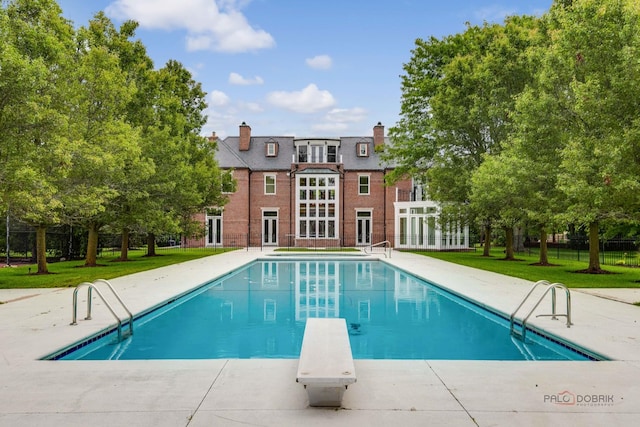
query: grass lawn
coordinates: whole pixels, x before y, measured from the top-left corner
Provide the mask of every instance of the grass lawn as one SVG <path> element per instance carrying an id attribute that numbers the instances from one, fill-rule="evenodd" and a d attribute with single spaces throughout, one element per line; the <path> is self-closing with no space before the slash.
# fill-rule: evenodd
<path id="1" fill-rule="evenodd" d="M 496 248 L 491 251 L 491 257 L 483 257 L 481 250 L 473 252 L 432 252 L 412 251 L 416 253 L 467 266 L 512 276 L 532 281 L 547 280 L 553 283 L 558 282 L 563 284 L 570 288 L 640 288 L 640 268 L 603 265 L 600 267 L 612 274 L 588 274 L 576 273 L 574 272 L 588 268 L 588 262 L 559 259 L 552 259 L 548 260 L 555 266 L 539 266 L 531 265 L 538 262 L 538 257 L 521 254 L 516 255 L 517 261 L 504 261 L 504 248 Z"/>
<path id="2" fill-rule="evenodd" d="M 177 249 L 157 249 L 157 257 L 145 257 L 146 250 L 129 250 L 129 262 L 115 261 L 119 256 L 119 252 L 110 252 L 98 258 L 98 267 L 84 267 L 84 260 L 49 263 L 48 268 L 50 274 L 42 275 L 34 274 L 37 269 L 36 265 L 22 265 L 14 267 L 0 268 L 0 289 L 27 288 L 73 287 L 83 282 L 91 282 L 97 279 L 110 279 L 134 273 L 174 264 L 221 253 L 232 249 L 217 248 Z"/>

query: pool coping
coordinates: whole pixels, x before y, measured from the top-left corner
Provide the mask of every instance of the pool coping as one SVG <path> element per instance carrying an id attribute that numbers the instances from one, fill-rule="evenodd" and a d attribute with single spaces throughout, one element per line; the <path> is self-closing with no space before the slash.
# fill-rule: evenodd
<path id="1" fill-rule="evenodd" d="M 31 290 L 31 297 L 0 305 L 0 373 L 4 377 L 0 389 L 0 425 L 78 425 L 90 422 L 97 426 L 124 423 L 154 426 L 183 425 L 187 426 L 230 425 L 234 422 L 253 422 L 263 425 L 310 424 L 353 425 L 359 423 L 418 425 L 494 425 L 567 423 L 573 425 L 633 425 L 640 414 L 640 386 L 636 383 L 640 373 L 640 308 L 578 292 L 571 294 L 574 299 L 574 326 L 568 329 L 544 318 L 536 319 L 531 324 L 615 360 L 602 362 L 485 362 L 463 361 L 355 361 L 359 380 L 345 395 L 345 411 L 317 411 L 307 408 L 304 391 L 294 382 L 296 360 L 131 361 L 105 362 L 68 361 L 56 362 L 35 360 L 114 323 L 108 311 L 95 306 L 94 319 L 70 326 L 72 289 Z M 199 287 L 208 280 L 249 262 L 265 253 L 236 251 L 111 281 L 135 314 L 176 295 Z M 529 288 L 531 282 L 462 267 L 418 255 L 393 252 L 391 259 L 376 256 L 444 288 L 509 313 Z M 614 399 L 610 404 L 598 406 L 560 405 L 552 400 L 565 390 L 578 398 L 590 395 Z M 257 390 L 247 388 L 249 384 L 259 384 Z"/>

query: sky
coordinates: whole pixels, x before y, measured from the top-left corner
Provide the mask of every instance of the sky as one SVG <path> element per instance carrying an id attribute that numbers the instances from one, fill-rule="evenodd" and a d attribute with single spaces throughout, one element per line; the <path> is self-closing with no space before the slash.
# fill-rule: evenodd
<path id="1" fill-rule="evenodd" d="M 540 15 L 549 10 L 552 0 L 216 0 L 58 0 L 64 17 L 72 21 L 76 27 L 83 26 L 101 9 L 118 27 L 124 20 L 135 20 L 140 24 L 135 37 L 143 42 L 157 69 L 163 67 L 168 60 L 177 60 L 190 71 L 207 95 L 207 122 L 202 131 L 203 136 L 215 133 L 221 138 L 238 135 L 241 122 L 249 125 L 254 136 L 337 137 L 346 136 L 372 136 L 374 126 L 379 122 L 385 126 L 385 134 L 400 118 L 402 65 L 410 62 L 416 39 L 440 38 L 465 31 L 465 23 L 480 25 L 484 22 L 501 23 L 506 16 L 528 14 Z"/>

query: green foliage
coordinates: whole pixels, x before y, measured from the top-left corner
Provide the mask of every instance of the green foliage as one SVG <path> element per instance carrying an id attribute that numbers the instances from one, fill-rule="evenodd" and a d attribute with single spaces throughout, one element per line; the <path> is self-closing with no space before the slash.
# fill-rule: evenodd
<path id="1" fill-rule="evenodd" d="M 458 203 L 486 226 L 496 225 L 510 228 L 516 225 L 538 229 L 543 240 L 548 230 L 576 227 L 588 228 L 591 248 L 589 272 L 598 272 L 598 234 L 604 227 L 620 229 L 620 223 L 633 230 L 640 222 L 640 61 L 640 10 L 635 0 L 575 0 L 554 2 L 549 12 L 540 17 L 508 17 L 502 25 L 469 26 L 465 32 L 440 39 L 418 40 L 402 79 L 401 120 L 389 131 L 393 145 L 385 149 L 384 160 L 399 167 L 388 177 L 391 182 L 408 175 L 426 182 L 430 198 L 441 203 Z"/>
<path id="2" fill-rule="evenodd" d="M 610 274 L 587 275 L 577 274 L 576 271 L 583 270 L 588 266 L 586 262 L 566 260 L 554 260 L 554 266 L 542 266 L 534 265 L 537 261 L 537 257 L 518 254 L 517 261 L 503 261 L 503 248 L 494 248 L 492 252 L 492 257 L 482 257 L 480 252 L 415 252 L 423 255 L 466 266 L 520 278 L 534 282 L 540 280 L 545 280 L 562 283 L 571 288 L 640 288 L 640 269 L 634 268 L 614 266 L 608 266 L 607 270 Z"/>
<path id="3" fill-rule="evenodd" d="M 230 176 L 221 172 L 215 160 L 215 144 L 199 134 L 205 122 L 206 96 L 200 85 L 179 62 L 171 60 L 161 69 L 155 70 L 143 44 L 134 38 L 138 23 L 126 20 L 118 29 L 101 11 L 85 26 L 75 30 L 54 0 L 7 0 L 0 4 L 0 212 L 10 211 L 13 216 L 42 230 L 61 223 L 85 226 L 93 233 L 105 226 L 115 229 L 154 233 L 188 233 L 194 229 L 190 216 L 208 206 L 221 206 L 227 201 L 222 192 L 222 181 Z M 86 265 L 95 264 L 97 239 L 90 239 Z M 45 266 L 44 245 L 42 241 L 38 249 Z"/>
<path id="4" fill-rule="evenodd" d="M 83 261 L 69 261 L 53 263 L 49 266 L 50 274 L 35 274 L 36 268 L 32 265 L 25 265 L 16 267 L 0 269 L 0 289 L 25 288 L 40 288 L 73 287 L 84 281 L 93 281 L 99 278 L 110 279 L 162 267 L 208 256 L 214 255 L 232 250 L 227 248 L 207 249 L 197 248 L 199 249 L 163 249 L 161 255 L 153 257 L 146 257 L 144 250 L 132 251 L 130 261 L 119 261 L 120 253 L 116 252 L 103 255 L 98 261 L 98 266 L 93 268 L 86 268 Z"/>

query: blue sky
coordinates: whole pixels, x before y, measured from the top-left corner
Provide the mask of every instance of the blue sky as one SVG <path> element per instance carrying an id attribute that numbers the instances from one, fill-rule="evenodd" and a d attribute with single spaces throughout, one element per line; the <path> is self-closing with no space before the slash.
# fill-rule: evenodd
<path id="1" fill-rule="evenodd" d="M 160 68 L 170 59 L 177 60 L 190 70 L 207 94 L 208 118 L 203 134 L 215 133 L 221 137 L 238 135 L 238 127 L 243 121 L 251 126 L 253 135 L 310 137 L 371 136 L 373 126 L 380 121 L 387 129 L 399 121 L 402 66 L 410 60 L 416 39 L 438 38 L 464 31 L 465 23 L 502 22 L 505 16 L 516 14 L 542 14 L 550 8 L 553 0 L 394 0 L 58 0 L 64 15 L 78 26 L 85 25 L 97 11 L 102 10 L 118 25 L 125 19 L 133 19 L 141 23 L 136 35 L 144 44 L 156 67 Z"/>

